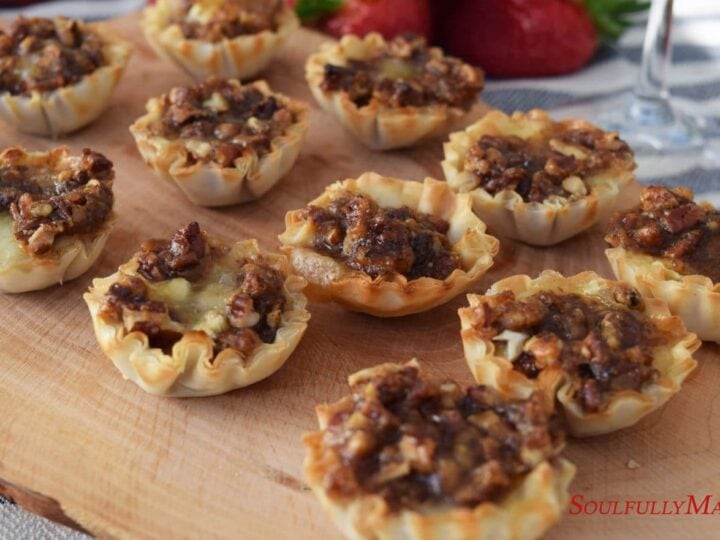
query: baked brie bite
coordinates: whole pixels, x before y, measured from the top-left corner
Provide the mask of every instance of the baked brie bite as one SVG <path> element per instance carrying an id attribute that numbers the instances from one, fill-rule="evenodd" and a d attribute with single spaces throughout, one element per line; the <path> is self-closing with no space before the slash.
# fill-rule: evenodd
<path id="1" fill-rule="evenodd" d="M 380 34 L 372 33 L 363 38 L 348 34 L 337 43 L 328 43 L 308 59 L 306 66 L 306 79 L 317 102 L 327 111 L 334 115 L 345 128 L 369 148 L 381 150 L 412 146 L 427 138 L 444 133 L 451 123 L 465 115 L 477 101 L 478 96 L 484 85 L 484 77 L 482 71 L 455 58 L 445 56 L 440 49 L 428 46 L 422 37 L 402 35 L 387 43 Z"/>
<path id="2" fill-rule="evenodd" d="M 633 171 L 636 167 L 632 150 L 616 133 L 604 131 L 590 123 L 580 119 L 553 121 L 546 112 L 537 109 L 526 113 L 517 112 L 509 116 L 499 111 L 491 111 L 464 131 L 453 133 L 444 148 L 445 158 L 442 165 L 447 182 L 455 192 L 472 194 L 474 209 L 494 234 L 541 246 L 556 244 L 576 235 L 608 217 L 625 187 L 634 179 Z"/>
<path id="3" fill-rule="evenodd" d="M 103 25 L 89 24 L 63 17 L 51 19 L 18 17 L 6 31 L 0 30 L 0 117 L 20 130 L 31 134 L 56 137 L 76 130 L 95 120 L 105 109 L 131 55 L 132 45 L 116 38 Z"/>
<path id="4" fill-rule="evenodd" d="M 286 216 L 286 230 L 279 238 L 292 266 L 309 281 L 308 295 L 317 300 L 336 302 L 351 310 L 383 317 L 395 317 L 429 310 L 452 299 L 480 279 L 491 265 L 499 249 L 499 241 L 485 233 L 484 223 L 474 216 L 468 195 L 454 195 L 445 183 L 427 178 L 423 183 L 401 180 L 366 172 L 356 180 L 350 179 L 330 185 L 321 196 L 310 202 L 305 208 L 289 212 Z"/>
<path id="5" fill-rule="evenodd" d="M 200 81 L 212 75 L 233 78 L 246 79 L 254 76 L 267 66 L 292 34 L 299 28 L 299 20 L 290 6 L 283 0 L 159 0 L 145 9 L 141 21 L 141 26 L 146 38 L 160 56 L 175 64 Z"/>
<path id="6" fill-rule="evenodd" d="M 590 271 L 566 278 L 555 271 L 544 271 L 536 280 L 521 274 L 498 281 L 483 295 L 468 295 L 470 306 L 459 311 L 466 360 L 477 382 L 489 385 L 508 395 L 526 397 L 536 390 L 542 390 L 550 402 L 557 402 L 571 434 L 581 436 L 602 434 L 628 427 L 666 403 L 680 388 L 685 379 L 697 365 L 691 354 L 701 345 L 696 335 L 687 331 L 679 318 L 671 315 L 665 302 L 654 298 L 643 298 L 636 289 L 622 282 L 607 280 Z"/>
<path id="7" fill-rule="evenodd" d="M 645 295 L 659 298 L 667 303 L 671 312 L 680 317 L 688 328 L 704 340 L 720 342 L 720 212 L 708 203 L 693 202 L 693 192 L 686 188 L 669 189 L 661 186 L 649 186 L 642 191 L 639 207 L 615 215 L 608 225 L 605 239 L 612 247 L 606 251 L 606 255 L 617 278 L 632 284 Z"/>
<path id="8" fill-rule="evenodd" d="M 292 274 L 284 256 L 262 251 L 254 239 L 227 245 L 207 235 L 194 222 L 178 230 L 169 240 L 151 240 L 144 243 L 138 253 L 109 277 L 95 280 L 84 298 L 89 308 L 99 344 L 123 375 L 151 394 L 182 397 L 215 395 L 252 384 L 269 376 L 280 368 L 298 345 L 306 329 L 310 314 L 305 310 L 306 300 L 302 292 L 306 281 Z"/>
<path id="9" fill-rule="evenodd" d="M 78 156 L 71 155 L 68 147 L 60 146 L 48 152 L 29 152 L 19 147 L 11 147 L 0 153 L 0 279 L 0 291 L 14 293 L 38 290 L 73 279 L 86 272 L 99 256 L 105 244 L 115 220 L 113 210 L 114 198 L 112 188 L 114 173 L 112 162 L 99 153 L 86 149 Z"/>
<path id="10" fill-rule="evenodd" d="M 423 376 L 416 361 L 404 365 L 384 364 L 357 372 L 348 378 L 351 393 L 334 403 L 316 407 L 320 430 L 304 437 L 307 453 L 304 467 L 307 480 L 330 517 L 349 539 L 406 539 L 439 540 L 468 538 L 490 540 L 509 538 L 520 540 L 539 538 L 559 520 L 569 500 L 568 486 L 574 475 L 575 466 L 558 456 L 565 441 L 554 414 L 539 391 L 520 399 L 507 398 L 486 385 L 464 388 L 452 381 L 434 382 Z"/>
<path id="11" fill-rule="evenodd" d="M 151 98 L 146 105 L 147 112 L 129 128 L 145 161 L 162 178 L 177 185 L 192 202 L 204 206 L 220 206 L 242 203 L 261 197 L 290 171 L 298 156 L 309 125 L 308 105 L 272 91 L 265 82 L 259 80 L 245 86 L 234 80 L 212 78 L 193 86 L 177 87 L 158 98 Z"/>

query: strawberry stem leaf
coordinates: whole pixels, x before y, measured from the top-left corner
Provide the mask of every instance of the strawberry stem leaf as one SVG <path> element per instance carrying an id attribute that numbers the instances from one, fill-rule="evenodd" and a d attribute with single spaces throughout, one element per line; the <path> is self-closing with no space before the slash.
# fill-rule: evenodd
<path id="1" fill-rule="evenodd" d="M 598 30 L 603 37 L 614 41 L 618 39 L 626 29 L 632 25 L 631 15 L 645 11 L 650 7 L 650 2 L 645 0 L 583 0 L 584 5 L 593 19 Z"/>
<path id="2" fill-rule="evenodd" d="M 296 7 L 296 12 L 302 21 L 312 20 L 336 11 L 342 7 L 346 0 L 298 0 Z"/>

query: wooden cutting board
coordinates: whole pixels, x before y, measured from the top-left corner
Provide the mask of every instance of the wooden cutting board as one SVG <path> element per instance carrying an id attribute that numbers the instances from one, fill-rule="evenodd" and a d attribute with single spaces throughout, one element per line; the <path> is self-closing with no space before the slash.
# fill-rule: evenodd
<path id="1" fill-rule="evenodd" d="M 314 305 L 307 335 L 286 366 L 266 381 L 221 397 L 185 400 L 154 398 L 123 379 L 96 345 L 88 313 L 81 297 L 93 277 L 109 275 L 135 251 L 142 238 L 166 236 L 191 219 L 228 240 L 257 237 L 266 248 L 276 248 L 284 214 L 318 195 L 328 183 L 370 170 L 409 179 L 441 176 L 441 139 L 409 151 L 374 154 L 353 141 L 330 116 L 313 108 L 311 131 L 294 171 L 259 202 L 220 210 L 195 208 L 172 186 L 160 182 L 142 162 L 126 127 L 143 112 L 145 100 L 189 79 L 178 69 L 159 60 L 140 37 L 136 16 L 113 22 L 113 26 L 138 46 L 108 111 L 91 127 L 63 141 L 77 151 L 89 145 L 115 161 L 118 223 L 101 258 L 86 276 L 63 286 L 24 295 L 0 296 L 0 491 L 32 510 L 103 537 L 168 538 L 339 538 L 303 480 L 301 434 L 315 428 L 314 403 L 337 399 L 346 392 L 345 377 L 354 371 L 385 361 L 404 361 L 416 355 L 430 374 L 472 383 L 461 352 L 457 311 L 465 302 L 464 296 L 429 313 L 390 321 L 347 312 L 332 305 Z M 720 494 L 720 360 L 717 346 L 706 346 L 697 355 L 701 365 L 670 404 L 632 428 L 613 435 L 569 443 L 566 454 L 579 468 L 570 491 L 589 500 L 683 500 Z M 567 514 L 550 538 L 717 538 L 719 516 L 608 516 Z M 480 292 L 497 279 L 519 272 L 534 274 L 549 267 L 569 274 L 591 268 L 610 278 L 599 231 L 594 231 L 552 249 L 535 249 L 506 241 L 494 268 L 473 291 Z M 306 30 L 298 33 L 266 74 L 273 88 L 312 102 L 303 78 L 304 59 L 324 38 Z M 50 148 L 54 142 L 22 135 L 7 127 L 0 132 L 0 146 L 19 143 L 33 149 Z M 632 459 L 640 468 L 627 468 Z"/>

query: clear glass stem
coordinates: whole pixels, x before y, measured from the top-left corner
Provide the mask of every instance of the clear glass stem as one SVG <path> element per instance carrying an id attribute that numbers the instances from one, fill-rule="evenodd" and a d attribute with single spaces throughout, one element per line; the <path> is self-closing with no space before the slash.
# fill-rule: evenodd
<path id="1" fill-rule="evenodd" d="M 649 19 L 643 46 L 641 67 L 635 91 L 638 96 L 648 98 L 667 98 L 667 74 L 672 54 L 671 32 L 672 26 L 673 0 L 653 0 L 650 10 Z"/>
<path id="2" fill-rule="evenodd" d="M 639 76 L 633 92 L 635 97 L 626 112 L 630 119 L 641 125 L 648 126 L 666 125 L 675 121 L 675 116 L 669 101 L 669 93 L 667 89 L 667 73 L 671 62 L 672 52 L 671 32 L 672 26 L 673 0 L 653 0 L 651 5 L 648 23 L 644 41 L 641 66 Z"/>

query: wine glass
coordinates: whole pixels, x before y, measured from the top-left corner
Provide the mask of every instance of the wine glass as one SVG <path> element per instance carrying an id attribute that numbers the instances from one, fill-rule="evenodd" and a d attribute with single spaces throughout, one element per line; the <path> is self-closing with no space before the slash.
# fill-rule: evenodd
<path id="1" fill-rule="evenodd" d="M 672 98 L 668 89 L 667 76 L 672 56 L 672 40 L 673 0 L 652 0 L 642 51 L 642 58 L 638 78 L 633 89 L 613 98 L 595 99 L 569 105 L 557 111 L 558 116 L 582 115 L 607 130 L 619 132 L 621 137 L 631 145 L 636 153 L 642 176 L 651 176 L 669 167 L 676 170 L 706 165 L 711 162 L 716 168 L 718 157 L 706 144 L 706 137 L 717 130 L 717 125 L 713 119 L 695 116 L 683 110 Z"/>
<path id="2" fill-rule="evenodd" d="M 667 73 L 672 54 L 671 32 L 672 26 L 673 0 L 654 0 L 651 5 L 647 29 L 642 52 L 642 59 L 639 76 L 634 89 L 627 95 L 621 97 L 621 107 L 608 109 L 599 113 L 597 119 L 598 123 L 607 129 L 618 131 L 639 153 L 658 153 L 662 154 L 693 151 L 699 149 L 703 143 L 703 135 L 698 121 L 672 103 L 667 85 Z"/>

